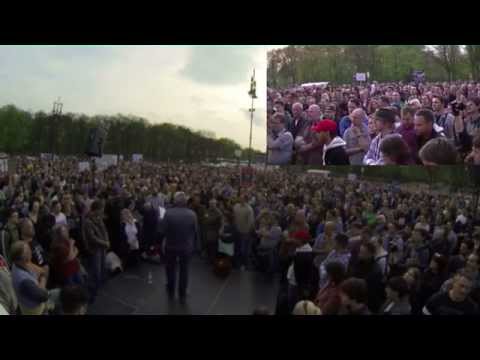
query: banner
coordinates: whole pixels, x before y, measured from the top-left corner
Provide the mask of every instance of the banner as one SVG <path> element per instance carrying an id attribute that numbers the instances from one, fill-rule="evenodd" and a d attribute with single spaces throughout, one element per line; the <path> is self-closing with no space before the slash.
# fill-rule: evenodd
<path id="1" fill-rule="evenodd" d="M 356 81 L 363 82 L 365 82 L 367 77 L 366 78 L 366 73 L 356 73 L 355 77 Z"/>
<path id="2" fill-rule="evenodd" d="M 141 154 L 132 154 L 132 161 L 135 162 L 139 162 L 143 160 L 143 155 Z"/>
<path id="3" fill-rule="evenodd" d="M 118 156 L 116 155 L 106 154 L 108 155 L 104 155 L 100 158 L 95 158 L 95 164 L 97 167 L 97 169 L 101 171 L 106 169 L 111 166 L 116 166 L 118 162 Z"/>
<path id="4" fill-rule="evenodd" d="M 0 158 L 0 173 L 7 173 L 8 171 L 8 159 L 6 159 L 2 158 L 1 160 Z"/>
<path id="5" fill-rule="evenodd" d="M 78 165 L 78 169 L 80 173 L 86 171 L 86 170 L 90 170 L 90 163 L 88 162 L 79 162 Z"/>

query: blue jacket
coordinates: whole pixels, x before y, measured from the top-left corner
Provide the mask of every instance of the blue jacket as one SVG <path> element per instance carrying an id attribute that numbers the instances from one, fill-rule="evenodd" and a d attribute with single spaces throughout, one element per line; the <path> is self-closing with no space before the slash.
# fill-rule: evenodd
<path id="1" fill-rule="evenodd" d="M 175 207 L 173 208 L 167 209 L 164 219 L 165 234 L 166 240 L 166 250 L 192 252 L 199 239 L 198 221 L 195 212 L 185 207 Z"/>

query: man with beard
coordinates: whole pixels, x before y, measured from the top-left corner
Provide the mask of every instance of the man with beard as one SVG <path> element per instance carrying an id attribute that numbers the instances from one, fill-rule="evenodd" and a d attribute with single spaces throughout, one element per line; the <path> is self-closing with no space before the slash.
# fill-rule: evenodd
<path id="1" fill-rule="evenodd" d="M 417 147 L 416 136 L 414 128 L 414 122 L 415 110 L 412 106 L 407 106 L 402 109 L 401 124 L 396 130 L 397 133 L 401 135 L 403 139 L 407 144 L 410 150 L 410 154 L 414 154 L 418 151 Z"/>
<path id="2" fill-rule="evenodd" d="M 443 132 L 437 131 L 434 126 L 435 118 L 433 112 L 427 109 L 423 109 L 416 112 L 414 120 L 414 127 L 416 135 L 417 152 L 413 153 L 414 159 L 417 164 L 423 164 L 418 154 L 418 150 L 422 148 L 429 140 L 444 136 Z"/>
<path id="3" fill-rule="evenodd" d="M 350 271 L 351 276 L 357 278 L 365 280 L 368 291 L 368 308 L 374 313 L 378 312 L 378 311 L 385 300 L 385 291 L 383 283 L 383 277 L 382 270 L 379 265 L 375 260 L 376 249 L 373 243 L 368 242 L 361 245 L 359 254 L 359 258 L 357 262 Z"/>

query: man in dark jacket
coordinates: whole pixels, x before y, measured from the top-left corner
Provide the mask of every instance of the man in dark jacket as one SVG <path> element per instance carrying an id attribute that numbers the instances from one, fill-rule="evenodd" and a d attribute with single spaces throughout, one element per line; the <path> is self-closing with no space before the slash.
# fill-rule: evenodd
<path id="1" fill-rule="evenodd" d="M 103 201 L 97 200 L 92 203 L 90 212 L 86 217 L 84 223 L 84 233 L 88 256 L 88 272 L 91 283 L 89 285 L 90 289 L 91 303 L 95 300 L 98 290 L 101 284 L 106 277 L 105 266 L 106 251 L 110 248 L 110 244 L 108 232 L 103 220 L 104 212 Z"/>
<path id="2" fill-rule="evenodd" d="M 177 260 L 180 268 L 179 279 L 179 297 L 181 303 L 185 303 L 188 284 L 189 260 L 195 244 L 198 240 L 199 234 L 198 221 L 195 212 L 187 208 L 187 201 L 184 192 L 177 192 L 174 196 L 174 207 L 167 210 L 165 216 L 164 220 L 166 244 L 165 246 L 167 285 L 167 291 L 170 298 L 174 297 L 176 285 L 176 280 Z"/>
<path id="3" fill-rule="evenodd" d="M 439 132 L 435 127 L 435 117 L 432 111 L 427 109 L 423 109 L 418 111 L 415 115 L 414 122 L 414 128 L 416 135 L 416 139 L 417 143 L 416 150 L 419 151 L 429 140 L 440 137 L 444 137 L 443 132 Z M 418 151 L 414 155 L 414 159 L 417 164 L 422 164 L 422 162 L 418 155 Z"/>
<path id="4" fill-rule="evenodd" d="M 357 278 L 365 280 L 368 288 L 368 308 L 374 313 L 378 312 L 378 311 L 385 300 L 385 293 L 382 270 L 380 266 L 375 260 L 376 249 L 374 243 L 368 242 L 361 245 L 359 255 L 359 260 L 353 267 L 351 270 L 351 276 Z"/>
<path id="5" fill-rule="evenodd" d="M 320 122 L 311 129 L 316 135 L 316 139 L 319 143 L 323 143 L 323 165 L 349 165 L 349 158 L 345 149 L 346 143 L 341 137 L 337 136 L 337 126 L 334 120 L 325 119 Z"/>

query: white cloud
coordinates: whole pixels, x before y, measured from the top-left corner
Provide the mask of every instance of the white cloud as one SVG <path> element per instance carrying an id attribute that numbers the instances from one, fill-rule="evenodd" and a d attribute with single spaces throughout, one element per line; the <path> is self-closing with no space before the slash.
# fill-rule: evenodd
<path id="1" fill-rule="evenodd" d="M 214 55 L 219 53 L 218 47 L 203 46 L 201 50 L 202 56 L 198 56 L 199 47 L 180 46 L 0 46 L 0 80 L 3 85 L 0 89 L 0 106 L 10 102 L 24 109 L 50 111 L 54 100 L 61 95 L 65 112 L 79 112 L 89 114 L 104 114 L 129 113 L 144 117 L 154 122 L 166 121 L 200 130 L 204 129 L 214 131 L 218 137 L 228 137 L 248 147 L 249 121 L 244 112 L 250 105 L 249 91 L 251 70 L 256 68 L 257 92 L 255 123 L 253 138 L 253 147 L 262 151 L 265 147 L 265 120 L 262 121 L 260 113 L 265 113 L 266 73 L 266 48 L 262 46 L 234 47 L 222 47 L 223 59 L 210 59 L 215 64 L 222 64 L 226 73 L 213 79 L 211 85 L 205 76 L 198 81 L 182 73 L 186 66 L 200 68 L 191 60 L 208 61 L 209 48 Z M 235 59 L 239 56 L 243 57 L 237 69 Z M 230 71 L 239 71 L 232 77 Z"/>

